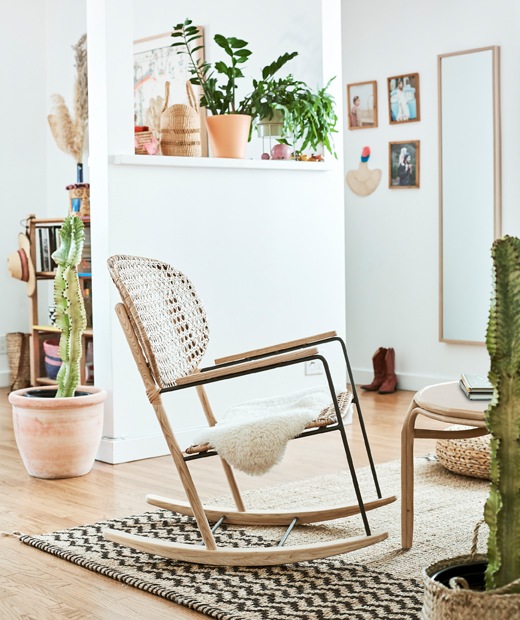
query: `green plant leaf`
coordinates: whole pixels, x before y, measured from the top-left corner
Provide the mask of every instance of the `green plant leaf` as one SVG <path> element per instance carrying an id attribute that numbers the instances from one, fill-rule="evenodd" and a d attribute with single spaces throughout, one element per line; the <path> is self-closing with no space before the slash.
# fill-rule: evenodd
<path id="1" fill-rule="evenodd" d="M 227 41 L 230 47 L 234 49 L 238 49 L 243 48 L 248 45 L 248 42 L 244 40 L 233 37 L 228 37 Z"/>

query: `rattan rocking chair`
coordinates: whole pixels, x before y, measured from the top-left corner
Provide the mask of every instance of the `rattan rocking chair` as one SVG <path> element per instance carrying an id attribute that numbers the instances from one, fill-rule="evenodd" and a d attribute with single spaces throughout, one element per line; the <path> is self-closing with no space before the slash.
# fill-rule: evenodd
<path id="1" fill-rule="evenodd" d="M 208 343 L 208 329 L 205 312 L 191 283 L 184 275 L 167 264 L 153 259 L 118 255 L 108 259 L 109 271 L 123 301 L 115 308 L 145 386 L 147 395 L 154 409 L 189 501 L 176 500 L 150 495 L 145 499 L 152 505 L 195 518 L 203 541 L 197 545 L 166 541 L 110 529 L 104 532 L 105 538 L 138 550 L 188 562 L 213 565 L 244 566 L 276 565 L 329 557 L 371 545 L 387 538 L 388 533 L 371 533 L 366 513 L 396 500 L 395 496 L 382 497 L 373 462 L 345 345 L 334 331 L 261 349 L 217 359 L 212 367 L 198 368 Z M 317 359 L 323 363 L 332 404 L 316 416 L 297 437 L 305 437 L 336 430 L 340 432 L 357 500 L 356 504 L 298 511 L 246 511 L 231 465 L 220 456 L 236 508 L 203 505 L 186 462 L 219 454 L 208 443 L 191 447 L 184 452 L 179 446 L 162 402 L 161 394 L 195 387 L 209 426 L 217 423 L 203 385 Z M 294 525 L 321 522 L 361 514 L 366 535 L 304 545 L 283 546 Z M 341 413 L 353 403 L 356 408 L 372 472 L 377 498 L 369 502 L 363 502 Z M 223 522 L 234 525 L 289 526 L 277 547 L 218 547 L 214 537 L 215 529 Z M 351 390 L 337 394 L 326 358 L 318 352 L 317 344 L 338 343 L 342 348 Z"/>

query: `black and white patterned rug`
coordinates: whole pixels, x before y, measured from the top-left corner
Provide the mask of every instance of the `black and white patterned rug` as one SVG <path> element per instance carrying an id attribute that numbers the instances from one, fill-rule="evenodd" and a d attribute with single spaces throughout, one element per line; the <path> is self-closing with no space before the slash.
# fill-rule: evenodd
<path id="1" fill-rule="evenodd" d="M 22 542 L 96 572 L 221 620 L 283 620 L 296 617 L 300 620 L 341 619 L 418 619 L 422 604 L 421 568 L 434 561 L 469 551 L 473 521 L 479 519 L 487 490 L 487 483 L 450 474 L 435 463 L 423 461 L 416 468 L 416 522 L 414 547 L 408 552 L 401 552 L 399 534 L 399 502 L 368 514 L 375 530 L 388 530 L 391 538 L 374 546 L 334 558 L 266 568 L 216 567 L 184 563 L 141 552 L 104 540 L 102 533 L 105 528 L 121 529 L 127 532 L 188 543 L 199 542 L 200 536 L 193 519 L 159 510 L 116 520 L 105 521 L 39 536 L 21 535 Z M 330 495 L 338 503 L 338 492 L 344 492 L 346 480 L 343 473 L 278 488 L 272 491 L 255 491 L 245 494 L 246 501 L 264 509 L 277 504 L 291 492 L 304 493 L 309 505 L 316 505 L 317 497 L 326 505 Z M 222 526 L 215 536 L 218 544 L 237 546 L 250 545 L 271 546 L 283 530 L 275 528 L 255 528 L 254 532 Z M 351 525 L 349 520 L 336 520 L 331 526 L 303 526 L 288 539 L 293 545 L 339 535 L 360 534 L 360 524 Z M 393 462 L 381 470 L 384 491 L 395 493 L 399 482 L 399 465 Z M 445 524 L 450 523 L 449 536 Z"/>

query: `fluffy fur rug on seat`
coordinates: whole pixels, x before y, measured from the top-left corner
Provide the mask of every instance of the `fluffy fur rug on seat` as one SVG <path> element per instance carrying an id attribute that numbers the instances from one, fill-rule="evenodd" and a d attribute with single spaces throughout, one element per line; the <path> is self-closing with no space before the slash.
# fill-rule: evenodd
<path id="1" fill-rule="evenodd" d="M 205 429 L 197 436 L 197 441 L 201 443 L 209 442 L 230 465 L 250 475 L 263 475 L 283 458 L 288 441 L 303 432 L 307 423 L 315 419 L 323 409 L 331 403 L 331 395 L 326 387 L 313 387 L 305 390 L 276 397 L 245 402 L 230 408 L 216 426 Z"/>

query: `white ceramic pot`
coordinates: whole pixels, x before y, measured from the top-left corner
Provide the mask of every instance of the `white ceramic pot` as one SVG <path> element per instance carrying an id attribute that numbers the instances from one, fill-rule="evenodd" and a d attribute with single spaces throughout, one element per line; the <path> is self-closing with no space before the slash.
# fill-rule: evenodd
<path id="1" fill-rule="evenodd" d="M 91 386 L 79 386 L 77 391 L 84 392 L 88 394 L 67 398 L 62 398 L 26 396 L 27 392 L 38 390 L 55 393 L 56 388 L 52 386 L 43 388 L 27 388 L 11 392 L 8 397 L 12 407 L 15 437 L 25 468 L 31 476 L 48 479 L 70 478 L 85 475 L 92 469 L 102 436 L 104 405 L 106 394 L 104 390 Z"/>

